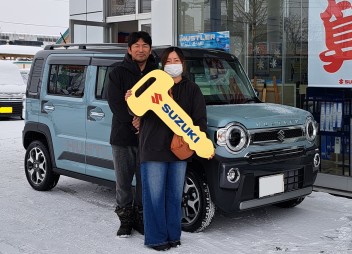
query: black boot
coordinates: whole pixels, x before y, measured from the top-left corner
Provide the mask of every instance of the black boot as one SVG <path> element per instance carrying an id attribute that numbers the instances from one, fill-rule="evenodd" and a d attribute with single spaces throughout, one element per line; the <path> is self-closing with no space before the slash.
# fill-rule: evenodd
<path id="1" fill-rule="evenodd" d="M 129 237 L 131 234 L 133 223 L 133 210 L 132 206 L 127 206 L 129 207 L 117 208 L 116 208 L 115 212 L 118 216 L 120 220 L 120 226 L 117 232 L 117 236 L 120 237 Z"/>
<path id="2" fill-rule="evenodd" d="M 143 207 L 139 206 L 135 206 L 134 209 L 134 217 L 133 228 L 138 232 L 143 235 L 144 235 L 144 230 L 143 213 Z"/>

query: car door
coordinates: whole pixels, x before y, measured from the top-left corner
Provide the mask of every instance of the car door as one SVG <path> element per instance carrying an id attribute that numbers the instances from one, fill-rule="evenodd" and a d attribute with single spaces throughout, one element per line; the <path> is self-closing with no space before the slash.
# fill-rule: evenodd
<path id="1" fill-rule="evenodd" d="M 111 129 L 112 113 L 109 107 L 106 96 L 108 77 L 110 72 L 118 62 L 122 61 L 124 54 L 118 54 L 112 58 L 96 57 L 92 59 L 91 65 L 89 71 L 89 88 L 87 100 L 87 106 L 86 131 L 87 135 L 86 142 L 86 156 L 87 166 L 86 171 L 88 175 L 108 180 L 115 181 L 115 174 L 113 165 L 112 152 L 111 146 L 109 142 Z"/>
<path id="2" fill-rule="evenodd" d="M 41 106 L 40 121 L 48 126 L 50 130 L 53 147 L 56 166 L 58 168 L 83 174 L 85 173 L 85 152 L 86 126 L 86 102 L 85 89 L 88 66 L 91 57 L 81 56 L 66 56 L 50 56 L 47 61 L 48 65 L 46 66 L 43 83 Z"/>

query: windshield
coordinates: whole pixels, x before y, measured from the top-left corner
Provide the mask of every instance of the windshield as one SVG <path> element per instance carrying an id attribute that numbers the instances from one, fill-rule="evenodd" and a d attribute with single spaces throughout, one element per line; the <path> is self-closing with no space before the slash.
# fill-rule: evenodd
<path id="1" fill-rule="evenodd" d="M 215 57 L 213 55 L 209 56 L 204 56 L 201 58 L 192 58 L 188 57 L 186 60 L 188 78 L 198 84 L 205 98 L 207 105 L 230 104 L 238 104 L 250 102 L 256 102 L 258 101 L 251 85 L 243 69 L 237 59 L 234 58 L 231 60 Z"/>

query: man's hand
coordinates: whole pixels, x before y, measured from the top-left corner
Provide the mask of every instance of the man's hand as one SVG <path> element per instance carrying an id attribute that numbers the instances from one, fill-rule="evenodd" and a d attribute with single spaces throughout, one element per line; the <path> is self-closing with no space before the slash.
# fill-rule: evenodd
<path id="1" fill-rule="evenodd" d="M 138 130 L 137 131 L 135 134 L 138 134 L 139 133 L 140 121 L 140 117 L 136 116 L 134 116 L 132 122 L 133 127 Z"/>

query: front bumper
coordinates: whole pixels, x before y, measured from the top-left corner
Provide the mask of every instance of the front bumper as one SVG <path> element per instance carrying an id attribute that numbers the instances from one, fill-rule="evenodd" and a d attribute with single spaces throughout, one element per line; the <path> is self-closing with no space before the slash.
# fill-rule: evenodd
<path id="1" fill-rule="evenodd" d="M 259 207 L 285 201 L 308 195 L 312 192 L 313 185 L 316 178 L 319 167 L 314 165 L 314 158 L 316 154 L 319 154 L 319 150 L 315 146 L 309 150 L 304 150 L 298 155 L 285 158 L 282 156 L 268 160 L 259 161 L 254 161 L 247 158 L 243 158 L 229 161 L 218 158 L 206 166 L 205 173 L 213 201 L 218 208 L 225 212 L 231 212 Z M 259 177 L 279 175 L 282 174 L 284 185 L 283 192 L 267 196 L 259 197 Z M 236 174 L 235 181 L 230 181 L 229 174 L 235 170 Z"/>
<path id="2" fill-rule="evenodd" d="M 0 98 L 0 117 L 20 116 L 23 117 L 24 99 L 22 98 L 10 98 L 12 99 L 4 98 Z"/>
<path id="3" fill-rule="evenodd" d="M 311 194 L 313 187 L 305 187 L 307 188 L 300 189 L 293 191 L 285 192 L 279 195 L 276 195 L 259 199 L 250 200 L 241 202 L 239 205 L 239 209 L 241 210 L 245 210 L 262 206 L 269 204 L 272 204 L 281 202 L 287 200 L 293 199 L 299 197 L 306 196 L 310 194 Z"/>

